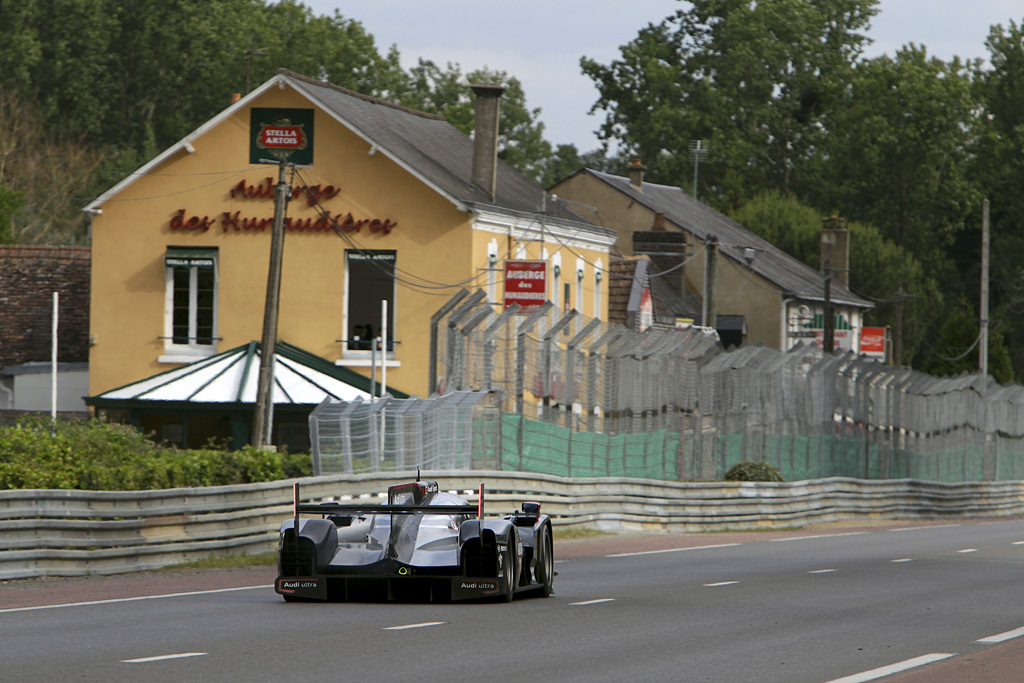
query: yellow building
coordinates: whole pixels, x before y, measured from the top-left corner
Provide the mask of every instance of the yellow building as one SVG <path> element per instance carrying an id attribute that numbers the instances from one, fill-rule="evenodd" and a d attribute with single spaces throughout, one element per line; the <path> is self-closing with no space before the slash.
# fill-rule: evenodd
<path id="1" fill-rule="evenodd" d="M 286 210 L 278 339 L 365 376 L 382 361 L 366 340 L 387 328 L 387 385 L 407 394 L 428 395 L 430 315 L 461 288 L 483 289 L 498 307 L 503 297 L 502 267 L 507 259 L 542 259 L 550 263 L 549 296 L 556 304 L 607 320 L 607 297 L 599 292 L 615 233 L 586 221 L 497 158 L 501 87 L 477 85 L 477 123 L 472 140 L 438 116 L 418 112 L 283 70 L 92 202 L 85 210 L 91 214 L 90 394 L 94 396 L 261 338 L 278 172 L 275 150 L 288 149 L 294 164 L 286 173 L 291 198 Z M 382 319 L 382 300 L 387 302 L 387 320 Z"/>
<path id="2" fill-rule="evenodd" d="M 826 307 L 832 308 L 836 324 L 835 349 L 859 352 L 864 313 L 874 306 L 849 290 L 848 245 L 843 231 L 823 230 L 822 272 L 830 253 L 836 276 L 830 284 L 828 305 L 824 273 L 820 273 L 679 188 L 644 181 L 644 167 L 637 159 L 629 166 L 629 178 L 587 169 L 579 170 L 550 189 L 559 196 L 595 208 L 606 224 L 618 231 L 615 253 L 630 256 L 638 252 L 636 244 L 659 234 L 676 233 L 683 238 L 672 245 L 678 259 L 671 265 L 662 261 L 664 280 L 673 284 L 679 298 L 698 297 L 692 317 L 701 325 L 705 303 L 716 316 L 719 335 L 726 346 L 749 342 L 787 351 L 800 343 L 812 343 L 821 336 Z M 824 250 L 826 243 L 835 243 L 842 234 L 841 249 Z M 707 280 L 709 259 L 715 264 L 715 276 Z"/>

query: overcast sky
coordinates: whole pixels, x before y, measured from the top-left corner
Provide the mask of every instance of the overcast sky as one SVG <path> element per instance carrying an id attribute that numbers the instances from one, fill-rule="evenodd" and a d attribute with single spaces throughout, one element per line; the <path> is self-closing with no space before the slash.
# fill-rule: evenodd
<path id="1" fill-rule="evenodd" d="M 658 22 L 684 6 L 679 0 L 384 0 L 303 0 L 317 15 L 333 15 L 334 9 L 361 23 L 383 53 L 396 44 L 405 68 L 414 66 L 421 57 L 439 64 L 458 63 L 463 73 L 486 67 L 513 75 L 522 83 L 529 108 L 541 108 L 540 120 L 545 124 L 545 138 L 553 144 L 573 143 L 583 153 L 599 146 L 594 132 L 601 124 L 601 117 L 587 114 L 598 97 L 591 80 L 581 73 L 579 63 L 583 55 L 606 65 L 619 56 L 619 47 L 631 41 L 646 24 Z M 1024 4 L 1019 0 L 882 0 L 868 36 L 875 41 L 867 50 L 868 55 L 891 54 L 909 42 L 926 46 L 930 54 L 946 59 L 956 55 L 966 59 L 988 56 L 984 44 L 991 25 L 1024 20 Z"/>

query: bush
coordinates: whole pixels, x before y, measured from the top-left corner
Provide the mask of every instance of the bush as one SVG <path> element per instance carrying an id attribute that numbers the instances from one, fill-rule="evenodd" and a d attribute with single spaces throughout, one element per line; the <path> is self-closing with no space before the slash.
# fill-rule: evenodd
<path id="1" fill-rule="evenodd" d="M 268 452 L 249 447 L 236 451 L 216 449 L 185 450 L 157 445 L 129 426 L 98 421 L 78 422 L 58 422 L 55 433 L 47 418 L 31 418 L 19 424 L 0 427 L 0 489 L 138 490 L 240 484 L 307 476 L 312 473 L 311 455 Z"/>
<path id="2" fill-rule="evenodd" d="M 784 480 L 780 471 L 777 467 L 771 464 L 762 462 L 742 461 L 729 469 L 725 476 L 725 481 L 770 482 L 783 482 Z"/>

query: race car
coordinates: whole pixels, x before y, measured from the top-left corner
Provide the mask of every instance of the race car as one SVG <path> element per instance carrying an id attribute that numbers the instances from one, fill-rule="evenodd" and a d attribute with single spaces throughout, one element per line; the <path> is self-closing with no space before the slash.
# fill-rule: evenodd
<path id="1" fill-rule="evenodd" d="M 540 502 L 524 502 L 516 512 L 496 519 L 484 519 L 484 488 L 481 483 L 476 506 L 456 494 L 440 491 L 436 481 L 416 481 L 389 486 L 386 505 L 322 503 L 300 503 L 299 484 L 294 485 L 293 518 L 281 523 L 275 590 L 287 601 L 457 600 L 495 598 L 511 601 L 516 593 L 532 592 L 546 597 L 552 595 L 555 576 L 551 519 L 542 513 Z"/>

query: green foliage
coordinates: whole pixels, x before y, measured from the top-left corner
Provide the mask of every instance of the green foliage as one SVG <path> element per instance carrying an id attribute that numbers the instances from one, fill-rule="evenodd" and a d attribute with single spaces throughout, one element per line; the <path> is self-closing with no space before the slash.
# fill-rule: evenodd
<path id="1" fill-rule="evenodd" d="M 8 188 L 0 183 L 0 244 L 8 244 L 15 243 L 14 218 L 18 211 L 24 203 L 24 193 Z"/>
<path id="2" fill-rule="evenodd" d="M 769 463 L 762 462 L 742 461 L 731 467 L 725 475 L 725 481 L 766 482 L 783 482 L 784 480 L 780 471 L 777 467 Z"/>
<path id="3" fill-rule="evenodd" d="M 973 84 L 981 107 L 977 145 L 970 172 L 982 195 L 990 199 L 991 245 L 990 304 L 994 325 L 1012 344 L 1009 350 L 1016 377 L 1024 377 L 1024 328 L 1024 269 L 1021 265 L 1021 255 L 1024 251 L 1024 233 L 1019 229 L 1024 223 L 1024 78 L 1024 27 L 1011 20 L 1008 27 L 997 25 L 992 27 L 987 42 L 989 66 L 975 65 Z M 971 299 L 975 301 L 979 283 L 980 239 L 976 228 L 964 232 L 954 251 L 957 268 L 970 285 Z M 981 225 L 980 205 L 971 214 L 968 225 L 975 228 Z"/>
<path id="4" fill-rule="evenodd" d="M 267 452 L 248 447 L 236 452 L 216 449 L 182 450 L 158 446 L 129 426 L 96 421 L 84 422 L 58 422 L 56 431 L 52 433 L 50 420 L 36 418 L 17 425 L 0 427 L 0 489 L 22 489 L 137 490 L 226 485 L 271 481 L 312 474 L 312 463 L 309 454 L 290 454 Z"/>
<path id="5" fill-rule="evenodd" d="M 816 181 L 807 175 L 809 159 L 825 140 L 824 118 L 847 88 L 866 37 L 862 33 L 877 10 L 876 0 L 777 0 L 773 2 L 693 0 L 689 8 L 641 31 L 636 40 L 621 49 L 622 58 L 605 67 L 584 57 L 582 71 L 594 80 L 601 97 L 592 110 L 607 113 L 600 133 L 603 140 L 621 142 L 629 153 L 641 156 L 654 181 L 687 187 L 693 177 L 688 142 L 697 139 L 710 141 L 710 155 L 699 194 L 720 207 L 732 207 L 761 190 L 774 189 L 784 192 Z"/>
<path id="6" fill-rule="evenodd" d="M 979 316 L 967 301 L 961 300 L 946 319 L 939 330 L 938 338 L 928 345 L 923 366 L 926 372 L 938 376 L 953 376 L 965 373 L 976 373 L 979 369 L 979 352 L 977 345 L 980 334 Z M 988 373 L 998 382 L 1007 383 L 1014 379 L 1013 369 L 1003 335 L 994 330 L 990 332 Z"/>
<path id="7" fill-rule="evenodd" d="M 827 160 L 822 158 L 821 173 L 824 183 L 807 191 L 815 203 L 828 203 L 849 219 L 875 224 L 886 238 L 912 252 L 932 273 L 948 267 L 946 251 L 962 228 L 970 207 L 980 204 L 980 197 L 968 179 L 969 147 L 973 134 L 976 103 L 972 95 L 969 69 L 956 58 L 949 62 L 928 56 L 926 50 L 912 45 L 898 51 L 894 57 L 883 56 L 860 63 L 842 102 L 828 116 Z"/>
<path id="8" fill-rule="evenodd" d="M 850 289 L 877 305 L 866 313 L 866 323 L 873 326 L 888 326 L 894 328 L 902 324 L 902 361 L 906 362 L 918 352 L 926 329 L 941 316 L 944 309 L 944 294 L 935 279 L 927 275 L 924 267 L 914 253 L 887 238 L 873 225 L 854 221 L 845 225 L 850 234 Z M 733 219 L 816 270 L 820 264 L 820 246 L 823 212 L 805 205 L 791 195 L 784 196 L 775 191 L 767 191 L 759 194 L 731 214 Z"/>
<path id="9" fill-rule="evenodd" d="M 444 70 L 432 61 L 421 59 L 413 69 L 402 103 L 413 108 L 443 115 L 447 121 L 467 135 L 472 133 L 475 123 L 475 100 L 470 85 L 483 83 L 502 85 L 507 89 L 502 97 L 499 130 L 499 157 L 537 183 L 547 179 L 546 168 L 554 158 L 551 146 L 543 137 L 544 126 L 539 121 L 540 109 L 529 109 L 526 104 L 526 98 L 520 81 L 503 71 L 484 69 L 473 71 L 463 76 L 459 65 L 449 63 Z"/>

